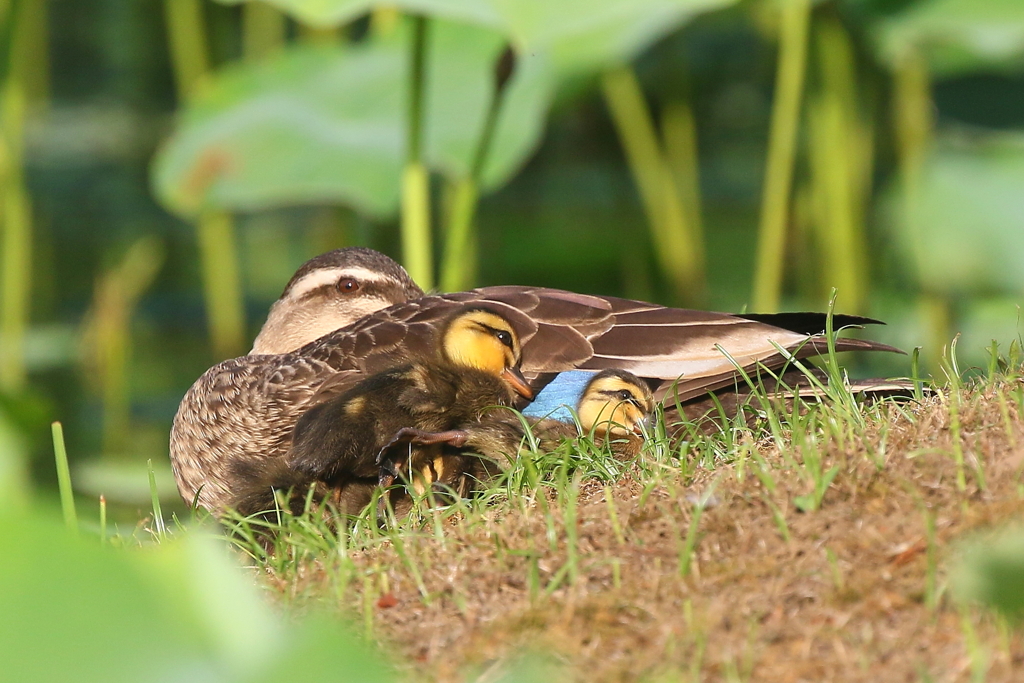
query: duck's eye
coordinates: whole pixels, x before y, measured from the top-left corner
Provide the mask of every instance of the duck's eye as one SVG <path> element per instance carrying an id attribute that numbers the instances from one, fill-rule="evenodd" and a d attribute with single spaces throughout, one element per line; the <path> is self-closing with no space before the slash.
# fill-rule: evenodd
<path id="1" fill-rule="evenodd" d="M 497 331 L 495 335 L 498 340 L 504 345 L 509 348 L 513 348 L 513 343 L 512 336 L 509 332 L 505 331 Z"/>
<path id="2" fill-rule="evenodd" d="M 631 392 L 627 390 L 621 390 L 616 393 L 620 401 L 630 401 L 633 397 Z"/>
<path id="3" fill-rule="evenodd" d="M 337 284 L 337 288 L 341 293 L 346 294 L 354 293 L 360 289 L 360 284 L 355 278 L 341 278 Z"/>

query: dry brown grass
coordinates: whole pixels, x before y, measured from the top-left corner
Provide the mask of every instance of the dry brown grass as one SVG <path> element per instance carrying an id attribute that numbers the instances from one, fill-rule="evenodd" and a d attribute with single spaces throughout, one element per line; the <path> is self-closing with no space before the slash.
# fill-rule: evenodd
<path id="1" fill-rule="evenodd" d="M 987 610 L 960 605 L 946 589 L 959 541 L 973 532 L 1019 519 L 1024 508 L 1024 423 L 1019 380 L 956 393 L 960 426 L 951 421 L 950 396 L 941 394 L 900 411 L 890 407 L 850 439 L 826 439 L 819 449 L 826 465 L 841 468 L 816 512 L 799 512 L 793 501 L 814 487 L 801 468 L 801 447 L 747 444 L 763 457 L 769 476 L 756 477 L 757 463 L 748 456 L 683 478 L 666 469 L 660 482 L 650 486 L 650 473 L 639 469 L 609 487 L 616 526 L 603 483 L 581 482 L 575 499 L 569 491 L 492 506 L 469 518 L 445 521 L 443 533 L 406 533 L 398 549 L 391 541 L 351 554 L 345 590 L 321 560 L 271 577 L 270 583 L 285 594 L 328 596 L 363 619 L 419 680 L 492 680 L 525 650 L 542 651 L 560 664 L 560 678 L 593 680 L 914 681 L 1024 681 L 1024 638 Z M 695 550 L 687 563 L 686 541 L 697 501 L 711 490 L 711 500 L 698 521 Z M 967 485 L 958 487 L 954 443 L 963 448 Z"/>

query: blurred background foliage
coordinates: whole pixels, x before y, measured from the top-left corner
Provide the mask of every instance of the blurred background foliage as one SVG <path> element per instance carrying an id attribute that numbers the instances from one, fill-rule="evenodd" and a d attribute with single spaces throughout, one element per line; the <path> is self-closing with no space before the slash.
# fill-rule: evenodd
<path id="1" fill-rule="evenodd" d="M 274 0 L 268 3 L 191 0 L 0 0 L 0 490 L 23 492 L 31 479 L 51 489 L 48 420 L 65 421 L 75 483 L 83 497 L 103 493 L 126 513 L 149 503 L 145 462 L 166 463 L 166 435 L 178 401 L 191 382 L 216 360 L 244 353 L 271 303 L 300 262 L 330 248 L 361 243 L 400 257 L 421 284 L 448 290 L 495 283 L 537 284 L 720 310 L 821 310 L 837 286 L 840 309 L 885 319 L 890 326 L 871 334 L 935 360 L 957 332 L 962 366 L 979 362 L 993 337 L 1005 346 L 1015 339 L 1024 284 L 1024 5 L 1017 0 L 418 0 Z M 858 372 L 904 374 L 910 370 L 900 358 L 864 358 Z M 165 464 L 157 479 L 168 501 L 177 498 Z"/>

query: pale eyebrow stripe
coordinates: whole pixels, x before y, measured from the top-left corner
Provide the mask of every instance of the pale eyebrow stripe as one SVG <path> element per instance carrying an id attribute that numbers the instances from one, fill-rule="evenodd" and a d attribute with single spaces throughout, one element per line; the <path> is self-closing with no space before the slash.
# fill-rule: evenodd
<path id="1" fill-rule="evenodd" d="M 364 282 L 386 282 L 391 280 L 375 271 L 365 268 L 353 266 L 354 267 L 337 268 L 315 271 L 303 277 L 293 285 L 288 294 L 288 298 L 301 298 L 310 292 L 329 284 L 333 284 L 343 277 L 349 277 Z"/>

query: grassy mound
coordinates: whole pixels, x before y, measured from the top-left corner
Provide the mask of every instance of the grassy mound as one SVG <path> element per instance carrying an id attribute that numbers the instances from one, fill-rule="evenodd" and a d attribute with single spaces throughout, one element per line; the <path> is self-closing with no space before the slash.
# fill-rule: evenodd
<path id="1" fill-rule="evenodd" d="M 586 438 L 547 455 L 526 450 L 509 476 L 477 499 L 441 509 L 423 503 L 410 517 L 383 530 L 367 516 L 342 529 L 332 529 L 314 515 L 282 516 L 276 547 L 269 551 L 240 538 L 268 588 L 292 606 L 326 603 L 352 616 L 418 679 L 493 680 L 553 667 L 561 679 L 652 680 L 878 681 L 1014 680 L 1024 664 L 1024 640 L 1006 615 L 974 606 L 970 588 L 953 592 L 948 588 L 980 561 L 960 540 L 1020 519 L 1024 504 L 1024 388 L 1018 371 L 994 366 L 988 376 L 963 387 L 959 380 L 917 401 L 859 406 L 834 381 L 830 400 L 785 407 L 765 401 L 753 404 L 747 416 L 708 436 L 695 429 L 683 440 L 666 438 L 663 427 L 634 462 L 620 464 Z"/>

